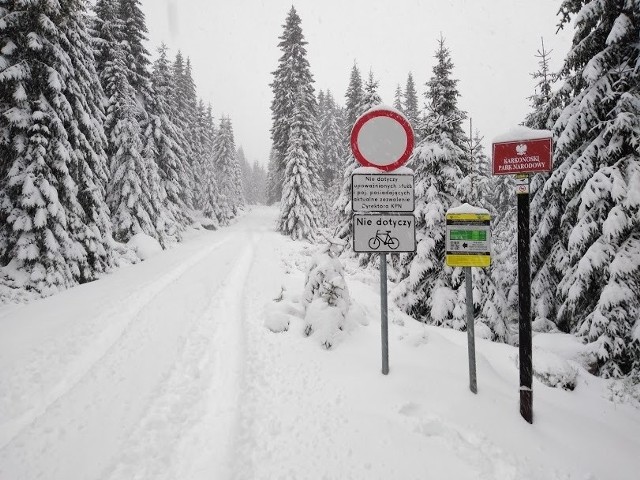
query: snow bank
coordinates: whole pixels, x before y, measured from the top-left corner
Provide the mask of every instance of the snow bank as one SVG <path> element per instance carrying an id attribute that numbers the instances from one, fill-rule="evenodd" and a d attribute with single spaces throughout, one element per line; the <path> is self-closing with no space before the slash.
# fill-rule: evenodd
<path id="1" fill-rule="evenodd" d="M 591 371 L 597 360 L 593 353 L 590 351 L 589 346 L 584 344 L 580 339 L 572 335 L 559 332 L 552 332 L 548 333 L 536 333 L 533 337 L 533 344 L 534 348 L 543 350 L 551 353 L 571 362 L 575 362 L 581 366 L 587 371 Z"/>
<path id="2" fill-rule="evenodd" d="M 477 214 L 479 215 L 484 214 L 489 215 L 490 213 L 489 211 L 483 208 L 473 206 L 467 203 L 449 209 L 446 213 L 449 214 Z"/>
<path id="3" fill-rule="evenodd" d="M 548 130 L 539 130 L 533 129 L 523 126 L 517 126 L 508 131 L 495 137 L 492 142 L 493 143 L 513 142 L 518 141 L 532 140 L 552 137 L 552 132 Z"/>
<path id="4" fill-rule="evenodd" d="M 138 233 L 131 238 L 127 244 L 130 248 L 132 248 L 141 260 L 145 260 L 155 255 L 163 250 L 158 241 L 152 237 L 143 233 Z"/>
<path id="5" fill-rule="evenodd" d="M 566 360 L 555 354 L 539 348 L 534 348 L 532 353 L 534 376 L 544 384 L 553 388 L 561 388 L 565 390 L 572 390 L 575 388 L 578 374 L 578 370 L 574 367 Z M 516 358 L 516 364 L 519 368 L 519 355 Z"/>
<path id="6" fill-rule="evenodd" d="M 299 296 L 293 295 L 283 286 L 279 296 L 265 306 L 263 325 L 274 333 L 278 333 L 288 331 L 292 322 L 296 320 L 301 320 L 304 316 L 304 311 L 299 304 Z"/>

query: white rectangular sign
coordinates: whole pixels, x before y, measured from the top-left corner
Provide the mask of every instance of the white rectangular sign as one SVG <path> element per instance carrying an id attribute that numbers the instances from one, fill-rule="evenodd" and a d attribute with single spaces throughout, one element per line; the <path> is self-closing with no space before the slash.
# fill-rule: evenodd
<path id="1" fill-rule="evenodd" d="M 414 184 L 414 176 L 410 174 L 367 174 L 353 173 L 352 178 L 352 208 L 354 212 L 412 212 L 415 207 Z"/>
<path id="2" fill-rule="evenodd" d="M 415 217 L 411 214 L 353 214 L 353 251 L 363 253 L 379 253 L 412 252 L 416 250 L 415 227 Z"/>

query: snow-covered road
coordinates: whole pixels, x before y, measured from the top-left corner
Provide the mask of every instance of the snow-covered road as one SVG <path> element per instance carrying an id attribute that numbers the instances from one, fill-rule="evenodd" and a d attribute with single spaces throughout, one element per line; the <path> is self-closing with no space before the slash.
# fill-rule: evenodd
<path id="1" fill-rule="evenodd" d="M 466 333 L 421 325 L 391 306 L 390 316 L 390 376 L 380 375 L 380 334 L 377 274 L 349 263 L 347 281 L 353 301 L 348 326 L 328 352 L 313 335 L 305 338 L 299 300 L 305 271 L 315 247 L 283 237 L 273 231 L 277 210 L 263 207 L 250 211 L 234 225 L 215 232 L 195 232 L 183 244 L 94 282 L 24 306 L 0 306 L 0 480 L 170 480 L 375 479 L 635 480 L 640 469 L 640 410 L 605 380 L 593 377 L 576 363 L 570 365 L 579 373 L 572 393 L 534 381 L 534 425 L 526 424 L 517 413 L 517 348 L 477 339 L 479 395 L 468 392 Z M 580 351 L 582 346 L 573 336 L 545 334 L 534 337 L 534 362 L 553 359 L 548 352 Z M 289 312 L 290 330 L 275 334 L 264 327 L 267 310 Z M 273 302 L 284 291 L 283 302 Z"/>
<path id="2" fill-rule="evenodd" d="M 278 293 L 279 285 L 269 285 L 268 277 L 254 270 L 255 257 L 269 255 L 270 241 L 278 237 L 273 231 L 273 213 L 265 214 L 250 213 L 237 225 L 215 232 L 206 232 L 186 243 L 135 266 L 125 268 L 102 280 L 23 307 L 8 307 L 0 311 L 0 476 L 5 480 L 31 479 L 158 478 L 196 478 L 201 470 L 209 478 L 228 477 L 227 452 L 237 424 L 238 393 L 243 369 L 245 325 L 248 309 Z"/>

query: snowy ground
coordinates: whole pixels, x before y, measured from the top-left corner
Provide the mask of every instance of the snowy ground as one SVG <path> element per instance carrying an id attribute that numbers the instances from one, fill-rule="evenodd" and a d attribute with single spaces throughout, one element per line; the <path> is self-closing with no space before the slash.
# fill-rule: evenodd
<path id="1" fill-rule="evenodd" d="M 534 425 L 527 424 L 518 416 L 516 348 L 477 340 L 479 395 L 468 392 L 466 334 L 424 326 L 396 311 L 390 313 L 390 376 L 380 375 L 379 304 L 377 278 L 350 265 L 348 282 L 355 305 L 349 327 L 332 350 L 324 350 L 313 337 L 304 338 L 297 299 L 303 288 L 304 272 L 314 247 L 274 234 L 275 209 L 256 208 L 230 228 L 199 234 L 175 248 L 95 282 L 25 306 L 0 306 L 0 480 L 269 479 L 616 479 L 637 479 L 640 471 L 640 411 L 637 404 L 607 382 L 589 375 L 579 364 L 581 347 L 566 336 L 540 335 L 534 341 L 540 369 L 569 370 L 576 374 L 574 392 L 534 383 Z M 291 324 L 289 331 L 276 334 L 264 327 L 265 316 L 283 289 Z"/>

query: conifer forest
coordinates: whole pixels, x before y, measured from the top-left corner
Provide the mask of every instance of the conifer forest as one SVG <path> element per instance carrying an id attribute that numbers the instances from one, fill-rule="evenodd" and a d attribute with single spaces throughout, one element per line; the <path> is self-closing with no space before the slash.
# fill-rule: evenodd
<path id="1" fill-rule="evenodd" d="M 151 239 L 167 250 L 176 247 L 190 229 L 225 229 L 256 204 L 271 205 L 279 211 L 274 229 L 293 240 L 319 244 L 329 235 L 346 242 L 342 256 L 356 259 L 362 269 L 378 269 L 378 256 L 352 252 L 351 174 L 359 165 L 350 151 L 349 134 L 356 119 L 369 108 L 385 103 L 401 111 L 411 122 L 417 142 L 407 166 L 415 172 L 417 251 L 389 256 L 390 300 L 420 323 L 465 330 L 465 289 L 462 269 L 445 266 L 445 211 L 466 202 L 492 213 L 492 266 L 473 269 L 476 336 L 512 345 L 518 344 L 517 224 L 513 177 L 491 175 L 490 140 L 470 125 L 473 114 L 458 106 L 462 96 L 446 32 L 425 40 L 432 74 L 424 79 L 407 72 L 397 79 L 394 98 L 381 98 L 374 66 L 365 70 L 357 58 L 344 74 L 344 97 L 316 83 L 301 19 L 294 5 L 285 13 L 276 43 L 281 55 L 271 74 L 271 150 L 264 159 L 248 159 L 234 134 L 233 119 L 200 98 L 193 74 L 198 68 L 186 53 L 163 43 L 151 48 L 140 0 L 0 0 L 0 302 L 31 302 L 101 278 L 123 266 L 140 261 L 132 251 L 140 238 Z M 543 39 L 537 52 L 524 52 L 537 58 L 538 69 L 531 73 L 530 111 L 520 124 L 553 133 L 553 171 L 532 175 L 530 204 L 532 312 L 533 331 L 571 333 L 588 347 L 590 372 L 605 378 L 640 378 L 640 8 L 639 0 L 566 0 L 559 2 L 558 27 L 571 30 L 574 39 L 560 69 L 552 71 Z"/>

